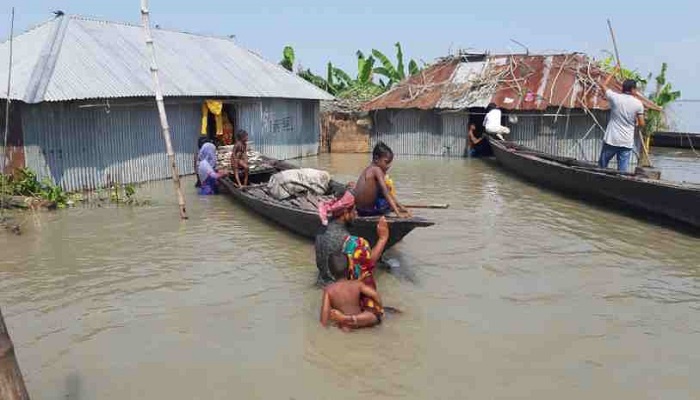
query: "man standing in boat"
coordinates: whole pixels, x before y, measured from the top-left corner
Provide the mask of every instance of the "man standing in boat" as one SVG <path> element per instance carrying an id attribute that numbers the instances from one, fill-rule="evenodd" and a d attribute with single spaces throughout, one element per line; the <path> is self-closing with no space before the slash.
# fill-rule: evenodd
<path id="1" fill-rule="evenodd" d="M 638 126 L 641 130 L 645 125 L 643 103 L 635 97 L 636 91 L 636 80 L 628 79 L 623 82 L 622 93 L 616 93 L 608 87 L 612 78 L 619 69 L 619 65 L 613 74 L 609 75 L 601 86 L 610 105 L 610 111 L 609 118 L 603 141 L 604 141 L 599 160 L 600 168 L 606 168 L 613 157 L 617 158 L 618 171 L 628 172 L 630 158 L 634 145 L 635 131 Z"/>

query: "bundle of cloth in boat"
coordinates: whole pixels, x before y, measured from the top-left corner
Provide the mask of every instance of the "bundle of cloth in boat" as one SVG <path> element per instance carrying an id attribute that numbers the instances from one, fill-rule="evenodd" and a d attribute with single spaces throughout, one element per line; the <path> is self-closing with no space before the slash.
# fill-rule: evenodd
<path id="1" fill-rule="evenodd" d="M 319 195 L 325 194 L 328 190 L 331 178 L 329 173 L 325 171 L 307 168 L 284 170 L 273 175 L 268 182 L 267 187 L 268 193 L 276 199 L 281 200 L 307 193 Z"/>

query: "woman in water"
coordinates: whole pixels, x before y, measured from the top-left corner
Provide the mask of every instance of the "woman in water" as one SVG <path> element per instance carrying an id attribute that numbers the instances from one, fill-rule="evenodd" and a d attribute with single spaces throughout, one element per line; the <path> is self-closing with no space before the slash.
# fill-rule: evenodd
<path id="1" fill-rule="evenodd" d="M 217 160 L 216 153 L 216 146 L 212 143 L 208 142 L 203 144 L 199 152 L 197 173 L 201 184 L 198 193 L 202 195 L 209 195 L 218 193 L 217 183 L 218 179 L 226 175 L 227 171 L 217 172 L 215 168 Z"/>

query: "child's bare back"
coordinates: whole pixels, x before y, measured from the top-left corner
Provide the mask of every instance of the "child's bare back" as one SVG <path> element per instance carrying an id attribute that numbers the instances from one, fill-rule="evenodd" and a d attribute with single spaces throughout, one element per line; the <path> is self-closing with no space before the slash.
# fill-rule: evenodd
<path id="1" fill-rule="evenodd" d="M 356 184 L 354 189 L 356 206 L 360 208 L 369 208 L 373 207 L 377 197 L 377 193 L 380 188 L 379 187 L 378 181 L 384 179 L 384 173 L 380 168 L 374 165 L 370 165 L 361 174 Z"/>
<path id="2" fill-rule="evenodd" d="M 330 301 L 331 307 L 340 311 L 344 314 L 351 315 L 355 315 L 361 313 L 360 302 L 361 287 L 362 283 L 358 281 L 342 280 L 329 285 L 325 290 L 329 297 Z"/>

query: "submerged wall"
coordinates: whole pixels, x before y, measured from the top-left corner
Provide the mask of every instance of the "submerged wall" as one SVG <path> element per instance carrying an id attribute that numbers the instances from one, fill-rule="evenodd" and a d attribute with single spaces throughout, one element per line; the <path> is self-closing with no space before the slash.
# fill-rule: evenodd
<path id="1" fill-rule="evenodd" d="M 373 127 L 369 146 L 374 146 L 378 141 L 382 141 L 391 147 L 396 154 L 411 155 L 451 156 L 463 156 L 466 148 L 468 113 L 443 113 L 433 110 L 406 109 L 373 111 Z"/>
<path id="2" fill-rule="evenodd" d="M 146 99 L 126 99 L 114 101 L 71 102 L 24 104 L 22 108 L 25 165 L 36 172 L 40 178 L 48 177 L 68 191 L 91 189 L 108 185 L 113 182 L 132 183 L 169 178 L 170 174 L 155 103 Z M 318 120 L 318 102 L 281 99 L 260 99 L 236 104 L 236 127 L 248 130 L 254 149 L 273 157 L 285 159 L 316 154 L 318 150 L 319 125 Z M 181 174 L 193 174 L 193 159 L 201 122 L 201 99 L 168 99 L 166 105 L 177 166 Z"/>

